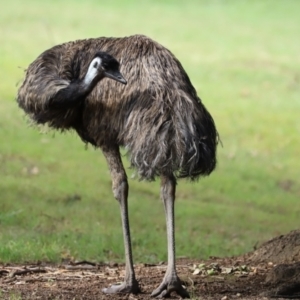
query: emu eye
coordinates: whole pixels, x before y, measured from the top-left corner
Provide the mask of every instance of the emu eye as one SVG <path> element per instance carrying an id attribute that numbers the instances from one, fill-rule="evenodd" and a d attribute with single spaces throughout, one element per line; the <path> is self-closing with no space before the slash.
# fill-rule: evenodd
<path id="1" fill-rule="evenodd" d="M 98 68 L 98 62 L 95 62 L 93 66 L 94 68 Z"/>

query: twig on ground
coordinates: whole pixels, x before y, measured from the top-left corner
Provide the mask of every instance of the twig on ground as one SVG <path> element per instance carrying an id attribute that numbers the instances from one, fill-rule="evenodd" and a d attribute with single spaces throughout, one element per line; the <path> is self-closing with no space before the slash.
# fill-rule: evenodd
<path id="1" fill-rule="evenodd" d="M 10 272 L 4 269 L 2 270 L 0 270 L 0 276 L 3 275 L 7 274 Z"/>
<path id="2" fill-rule="evenodd" d="M 9 274 L 9 277 L 14 277 L 18 275 L 22 275 L 30 273 L 44 273 L 48 272 L 44 269 L 39 267 L 35 268 L 32 268 L 18 269 L 14 271 Z"/>
<path id="3" fill-rule="evenodd" d="M 97 266 L 97 264 L 89 261 L 83 260 L 84 261 L 79 261 L 71 263 L 73 265 L 77 265 L 75 266 L 80 265 L 86 265 Z"/>

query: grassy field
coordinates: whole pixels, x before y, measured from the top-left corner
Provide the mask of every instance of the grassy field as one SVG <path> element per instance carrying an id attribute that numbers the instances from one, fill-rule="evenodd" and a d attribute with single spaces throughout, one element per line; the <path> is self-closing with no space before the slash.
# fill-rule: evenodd
<path id="1" fill-rule="evenodd" d="M 43 260 L 54 261 L 69 257 L 102 261 L 123 259 L 123 244 L 118 203 L 113 199 L 109 174 L 104 158 L 100 151 L 84 145 L 74 133 L 46 133 L 30 126 L 15 101 L 17 88 L 23 77 L 23 70 L 44 50 L 58 43 L 81 38 L 103 36 L 123 36 L 138 33 L 148 35 L 169 48 L 181 61 L 204 103 L 214 117 L 224 145 L 218 149 L 218 167 L 212 175 L 194 184 L 184 181 L 179 182 L 177 190 L 176 213 L 177 256 L 199 257 L 236 255 L 251 250 L 256 243 L 299 227 L 300 203 L 299 157 L 300 61 L 299 16 L 300 2 L 296 0 L 281 0 L 181 1 L 177 0 L 111 1 L 66 1 L 11 0 L 0 10 L 0 245 L 0 262 L 18 262 Z M 134 255 L 135 261 L 154 262 L 166 259 L 166 243 L 163 207 L 159 198 L 159 182 L 149 183 L 130 179 L 129 205 Z"/>

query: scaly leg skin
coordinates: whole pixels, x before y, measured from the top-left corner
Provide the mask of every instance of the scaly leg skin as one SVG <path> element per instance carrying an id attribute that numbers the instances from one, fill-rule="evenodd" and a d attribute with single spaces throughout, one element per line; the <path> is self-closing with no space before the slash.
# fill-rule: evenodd
<path id="1" fill-rule="evenodd" d="M 162 282 L 159 287 L 152 292 L 151 296 L 159 298 L 169 297 L 172 292 L 176 292 L 180 296 L 183 298 L 190 298 L 188 292 L 184 289 L 178 276 L 177 275 L 175 263 L 175 245 L 174 222 L 174 207 L 175 197 L 176 181 L 174 176 L 161 176 L 161 198 L 164 204 L 165 213 L 166 219 L 167 230 L 168 252 L 168 264 L 166 273 L 164 278 Z"/>
<path id="2" fill-rule="evenodd" d="M 140 289 L 137 281 L 136 281 L 133 283 L 123 282 L 122 284 L 118 285 L 111 285 L 110 287 L 102 289 L 102 292 L 106 294 L 136 294 L 140 293 Z"/>
<path id="3" fill-rule="evenodd" d="M 126 173 L 123 166 L 119 152 L 119 148 L 116 146 L 114 147 L 102 149 L 108 164 L 110 170 L 112 181 L 112 188 L 114 196 L 118 201 L 120 205 L 122 224 L 124 241 L 125 253 L 125 277 L 124 282 L 120 285 L 113 285 L 109 287 L 102 290 L 106 294 L 124 293 L 128 294 L 131 293 L 136 294 L 140 292 L 140 288 L 136 279 L 133 264 L 130 233 L 128 211 L 128 205 L 127 201 L 128 193 L 128 185 Z"/>
<path id="4" fill-rule="evenodd" d="M 153 291 L 151 295 L 152 297 L 163 298 L 168 297 L 170 296 L 172 292 L 176 292 L 177 294 L 183 298 L 190 298 L 190 297 L 187 291 L 183 287 L 179 278 L 176 274 L 172 274 L 167 272 L 162 282 L 158 288 Z"/>

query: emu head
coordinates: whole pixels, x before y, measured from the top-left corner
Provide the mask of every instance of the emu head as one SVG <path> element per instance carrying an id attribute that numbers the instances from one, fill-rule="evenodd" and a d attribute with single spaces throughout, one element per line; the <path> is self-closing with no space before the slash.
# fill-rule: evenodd
<path id="1" fill-rule="evenodd" d="M 85 84 L 88 85 L 95 83 L 106 77 L 110 78 L 124 84 L 127 84 L 127 82 L 122 75 L 119 70 L 119 62 L 112 56 L 104 52 L 97 52 L 93 59 L 89 65 L 88 70 L 85 76 L 84 81 Z"/>

